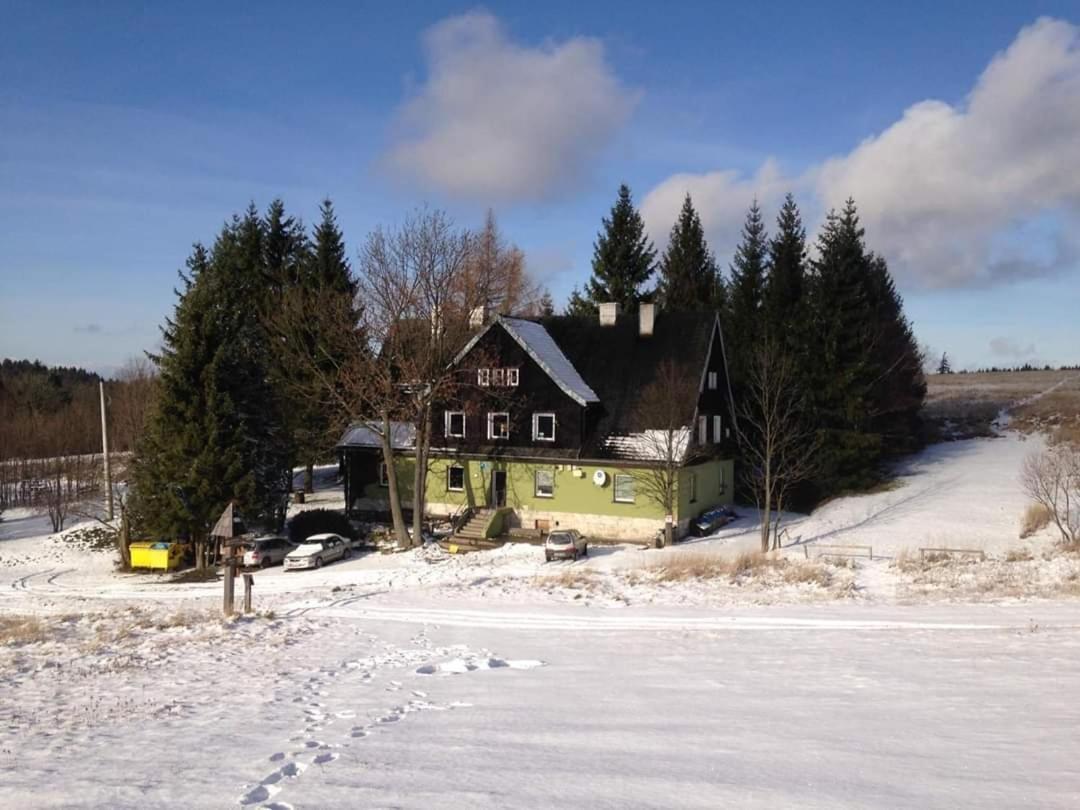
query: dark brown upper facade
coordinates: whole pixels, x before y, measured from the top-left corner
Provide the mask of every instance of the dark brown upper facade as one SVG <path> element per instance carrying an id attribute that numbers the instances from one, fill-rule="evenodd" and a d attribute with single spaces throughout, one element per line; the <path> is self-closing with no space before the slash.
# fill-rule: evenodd
<path id="1" fill-rule="evenodd" d="M 603 325 L 598 318 L 550 317 L 536 320 L 500 317 L 479 331 L 457 358 L 462 384 L 459 396 L 435 412 L 431 447 L 479 455 L 579 459 L 619 459 L 637 455 L 638 438 L 665 428 L 664 424 L 650 424 L 650 414 L 639 407 L 643 392 L 656 385 L 665 360 L 676 364 L 679 374 L 692 379 L 695 395 L 679 401 L 679 423 L 688 431 L 691 457 L 731 456 L 734 443 L 731 402 L 720 325 L 714 313 L 655 313 L 650 329 L 638 315 L 620 316 Z"/>

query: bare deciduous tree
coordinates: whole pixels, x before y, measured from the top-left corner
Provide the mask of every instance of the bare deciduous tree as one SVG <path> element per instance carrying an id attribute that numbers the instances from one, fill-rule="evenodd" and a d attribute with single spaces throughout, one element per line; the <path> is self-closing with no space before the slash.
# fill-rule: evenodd
<path id="1" fill-rule="evenodd" d="M 358 321 L 352 303 L 329 291 L 298 290 L 287 295 L 271 326 L 284 344 L 292 362 L 303 368 L 304 396 L 322 397 L 342 418 L 336 426 L 363 421 L 378 436 L 386 469 L 391 516 L 399 546 L 421 543 L 431 439 L 431 419 L 436 402 L 452 398 L 470 381 L 450 363 L 468 338 L 470 312 L 483 302 L 484 287 L 465 285 L 462 280 L 475 243 L 468 232 L 457 229 L 442 211 L 421 209 L 398 228 L 373 230 L 361 250 L 358 265 Z M 408 423 L 414 434 L 413 527 L 411 541 L 405 526 L 395 460 L 402 450 L 394 443 L 395 423 Z"/>
<path id="2" fill-rule="evenodd" d="M 649 466 L 636 476 L 644 495 L 664 509 L 665 515 L 673 515 L 675 511 L 679 470 L 686 463 L 690 447 L 690 421 L 694 404 L 698 395 L 697 379 L 693 370 L 670 359 L 666 359 L 659 365 L 656 378 L 642 391 L 636 409 L 637 422 L 646 429 L 631 440 L 636 445 L 626 450 L 650 462 Z M 668 522 L 665 527 L 664 542 L 669 545 L 673 542 L 673 526 Z"/>
<path id="3" fill-rule="evenodd" d="M 450 289 L 455 306 L 460 308 L 484 306 L 487 311 L 500 314 L 538 314 L 543 292 L 528 274 L 523 252 L 514 245 L 507 245 L 500 232 L 493 212 L 488 210 L 482 229 L 471 236 L 468 255 L 461 271 L 455 275 Z"/>
<path id="4" fill-rule="evenodd" d="M 1021 472 L 1021 483 L 1026 493 L 1037 503 L 1045 507 L 1060 534 L 1062 543 L 1073 544 L 1080 542 L 1080 448 L 1066 443 L 1059 443 L 1028 456 L 1024 461 Z"/>
<path id="5" fill-rule="evenodd" d="M 818 444 L 815 432 L 806 421 L 806 402 L 793 361 L 775 340 L 765 339 L 751 355 L 741 401 L 737 408 L 737 435 L 745 459 L 743 475 L 754 496 L 761 513 L 760 547 L 763 552 L 779 547 L 779 526 L 787 495 L 796 484 L 807 480 L 814 468 L 814 457 Z"/>

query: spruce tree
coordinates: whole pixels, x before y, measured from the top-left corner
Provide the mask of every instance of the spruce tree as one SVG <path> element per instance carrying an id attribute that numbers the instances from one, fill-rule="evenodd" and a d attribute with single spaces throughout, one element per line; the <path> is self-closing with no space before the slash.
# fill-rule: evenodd
<path id="1" fill-rule="evenodd" d="M 755 200 L 748 212 L 743 229 L 741 241 L 736 250 L 727 287 L 728 305 L 724 326 L 729 342 L 735 347 L 729 358 L 729 371 L 734 389 L 738 389 L 744 379 L 750 356 L 763 338 L 762 308 L 768 256 L 767 236 L 759 206 Z"/>
<path id="2" fill-rule="evenodd" d="M 564 315 L 575 317 L 596 317 L 597 313 L 597 309 L 596 305 L 582 295 L 578 288 L 575 287 L 568 299 L 567 304 L 564 310 Z"/>
<path id="3" fill-rule="evenodd" d="M 937 370 L 937 374 L 943 375 L 952 373 L 951 365 L 947 357 L 947 353 L 943 353 Z"/>
<path id="4" fill-rule="evenodd" d="M 815 261 L 810 303 L 810 327 L 812 363 L 808 364 L 814 408 L 814 417 L 821 433 L 819 484 L 823 493 L 833 493 L 841 489 L 862 486 L 869 482 L 882 452 L 880 437 L 870 431 L 870 418 L 873 406 L 870 395 L 876 372 L 873 352 L 876 327 L 874 305 L 870 298 L 869 260 L 864 243 L 864 233 L 853 201 L 849 199 L 841 213 L 830 212 L 818 240 L 818 256 Z"/>
<path id="5" fill-rule="evenodd" d="M 799 210 L 793 197 L 789 192 L 777 217 L 777 231 L 769 243 L 769 266 L 764 288 L 764 304 L 766 321 L 770 329 L 778 338 L 796 322 L 801 320 L 806 271 L 806 235 Z"/>
<path id="6" fill-rule="evenodd" d="M 660 277 L 657 289 L 657 296 L 662 307 L 668 311 L 698 311 L 712 308 L 718 303 L 717 298 L 722 298 L 722 282 L 714 259 L 708 248 L 699 216 L 693 206 L 691 198 L 687 193 L 678 218 L 671 231 L 669 242 L 660 263 Z"/>
<path id="7" fill-rule="evenodd" d="M 646 234 L 643 219 L 633 204 L 629 187 L 623 183 L 619 190 L 617 200 L 611 210 L 610 218 L 603 218 L 603 228 L 595 241 L 592 265 L 592 277 L 587 284 L 585 294 L 588 301 L 594 305 L 607 302 L 619 303 L 623 312 L 634 312 L 644 296 L 643 290 L 653 273 L 656 251 Z"/>
<path id="8" fill-rule="evenodd" d="M 222 230 L 210 253 L 197 244 L 187 264 L 173 317 L 165 323 L 162 352 L 154 357 L 160 371 L 160 392 L 143 441 L 138 450 L 133 471 L 134 510 L 151 535 L 191 537 L 201 547 L 215 518 L 232 500 L 248 523 L 270 525 L 280 520 L 287 478 L 288 438 L 282 426 L 280 400 L 270 378 L 271 354 L 268 336 L 260 319 L 259 304 L 266 294 L 265 231 L 257 212 L 250 207 L 243 218 L 234 217 Z"/>

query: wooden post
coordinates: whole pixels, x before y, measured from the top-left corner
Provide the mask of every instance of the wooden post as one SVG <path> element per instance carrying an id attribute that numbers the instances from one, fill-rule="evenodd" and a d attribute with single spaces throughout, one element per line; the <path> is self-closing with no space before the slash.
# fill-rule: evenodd
<path id="1" fill-rule="evenodd" d="M 234 590 L 235 566 L 235 558 L 231 556 L 226 560 L 224 583 L 224 591 L 223 612 L 226 617 L 231 617 L 234 613 Z"/>
<path id="2" fill-rule="evenodd" d="M 245 614 L 250 614 L 252 611 L 252 599 L 253 575 L 249 573 L 243 573 L 244 589 L 244 605 L 243 610 Z"/>

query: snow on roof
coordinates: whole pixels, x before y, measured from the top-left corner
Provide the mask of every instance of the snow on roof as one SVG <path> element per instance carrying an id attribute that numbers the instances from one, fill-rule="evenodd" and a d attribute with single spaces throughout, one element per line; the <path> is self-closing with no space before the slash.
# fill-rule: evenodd
<path id="1" fill-rule="evenodd" d="M 500 324 L 522 347 L 566 394 L 582 405 L 600 402 L 599 398 L 593 390 L 585 381 L 542 324 L 523 319 L 499 316 L 491 325 Z M 484 330 L 470 341 L 458 355 L 454 362 L 459 362 L 473 347 L 487 330 Z"/>
<path id="2" fill-rule="evenodd" d="M 652 461 L 682 461 L 689 446 L 691 433 L 690 428 L 681 428 L 671 432 L 670 437 L 667 430 L 649 430 L 639 433 L 623 435 L 609 435 L 603 442 L 603 446 L 616 457 L 635 460 Z"/>
<path id="3" fill-rule="evenodd" d="M 338 447 L 381 447 L 381 428 L 376 421 L 352 424 L 346 431 L 338 443 Z M 391 429 L 392 448 L 398 450 L 413 449 L 415 445 L 415 427 L 412 423 L 400 422 L 391 422 Z"/>

